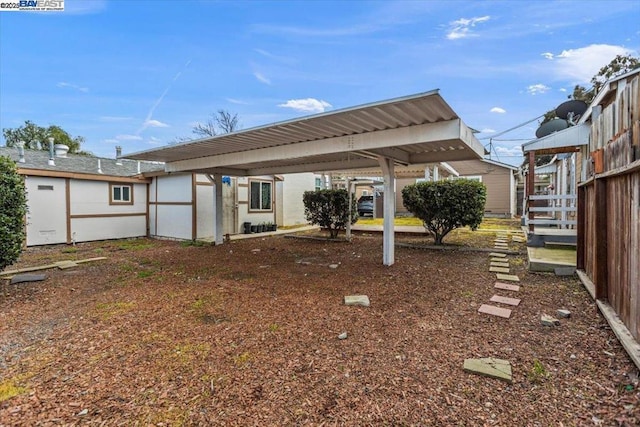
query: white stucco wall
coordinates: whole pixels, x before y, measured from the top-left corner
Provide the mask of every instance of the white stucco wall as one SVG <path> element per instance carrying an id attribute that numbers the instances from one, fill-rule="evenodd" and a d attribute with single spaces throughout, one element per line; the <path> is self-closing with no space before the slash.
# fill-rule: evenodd
<path id="1" fill-rule="evenodd" d="M 303 194 L 306 191 L 311 191 L 315 190 L 315 174 L 311 173 L 300 173 L 296 174 L 290 174 L 284 175 L 284 179 L 282 183 L 282 225 L 287 226 L 303 224 L 307 223 L 304 213 Z"/>

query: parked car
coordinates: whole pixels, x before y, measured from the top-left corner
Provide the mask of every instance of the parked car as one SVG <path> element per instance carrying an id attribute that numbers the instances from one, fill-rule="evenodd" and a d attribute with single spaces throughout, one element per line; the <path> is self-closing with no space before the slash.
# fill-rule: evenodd
<path id="1" fill-rule="evenodd" d="M 363 195 L 358 199 L 357 203 L 357 207 L 358 215 L 361 216 L 369 215 L 373 217 L 374 209 L 374 199 L 373 195 Z"/>

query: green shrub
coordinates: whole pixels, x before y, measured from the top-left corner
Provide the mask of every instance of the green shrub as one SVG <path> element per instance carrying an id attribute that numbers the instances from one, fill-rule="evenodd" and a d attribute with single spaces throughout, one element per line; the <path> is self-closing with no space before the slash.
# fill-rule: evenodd
<path id="1" fill-rule="evenodd" d="M 456 228 L 468 226 L 475 231 L 482 221 L 486 199 L 486 188 L 482 183 L 465 179 L 458 179 L 450 181 L 424 182 L 406 186 L 402 191 L 403 205 L 416 217 L 422 220 L 426 229 L 433 234 L 436 245 L 441 245 L 444 237 L 451 231 Z"/>
<path id="2" fill-rule="evenodd" d="M 317 225 L 328 230 L 331 238 L 337 237 L 339 231 L 345 229 L 349 220 L 349 201 L 348 192 L 342 189 L 334 190 L 326 190 L 308 191 L 304 192 L 303 199 L 306 219 L 312 224 Z M 353 224 L 358 220 L 357 209 L 357 204 L 355 198 L 352 198 L 351 211 L 351 224 Z"/>
<path id="3" fill-rule="evenodd" d="M 15 162 L 8 158 L 0 156 L 0 271 L 9 265 L 13 264 L 20 256 L 26 235 L 25 230 L 25 216 L 27 212 L 26 201 L 26 194 L 24 182 L 22 178 L 17 172 Z"/>

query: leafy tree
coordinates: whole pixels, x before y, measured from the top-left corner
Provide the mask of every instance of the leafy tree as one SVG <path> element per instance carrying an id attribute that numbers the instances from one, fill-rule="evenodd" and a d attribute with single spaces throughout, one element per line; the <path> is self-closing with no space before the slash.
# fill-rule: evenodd
<path id="1" fill-rule="evenodd" d="M 436 245 L 442 245 L 443 238 L 451 231 L 460 227 L 469 226 L 473 231 L 482 223 L 486 198 L 486 186 L 480 182 L 464 179 L 458 179 L 449 181 L 423 182 L 406 186 L 402 191 L 402 197 L 404 205 L 414 216 L 422 220 L 424 226 L 434 237 Z"/>
<path id="2" fill-rule="evenodd" d="M 352 225 L 358 220 L 357 209 L 357 204 L 355 198 L 352 199 L 351 210 L 351 218 L 349 218 L 349 199 L 348 192 L 343 189 L 324 189 L 315 191 L 306 191 L 303 195 L 303 201 L 305 208 L 305 215 L 307 220 L 312 224 L 318 225 L 329 230 L 330 238 L 336 238 L 340 230 L 344 230 L 350 219 Z"/>
<path id="3" fill-rule="evenodd" d="M 14 263 L 20 255 L 25 237 L 24 218 L 27 212 L 26 203 L 26 193 L 23 179 L 18 175 L 15 162 L 9 158 L 0 156 L 0 270 Z"/>
<path id="4" fill-rule="evenodd" d="M 204 125 L 200 123 L 193 127 L 192 132 L 200 137 L 208 137 L 215 136 L 221 133 L 230 133 L 240 129 L 240 125 L 237 113 L 231 113 L 226 110 L 219 109 L 216 114 L 211 116 Z"/>
<path id="5" fill-rule="evenodd" d="M 49 150 L 48 137 L 54 137 L 54 144 L 64 144 L 69 146 L 69 152 L 79 154 L 89 154 L 81 151 L 81 145 L 86 140 L 81 136 L 73 137 L 58 125 L 52 125 L 47 128 L 39 126 L 32 122 L 27 120 L 24 125 L 14 129 L 5 127 L 2 131 L 6 142 L 6 147 L 15 147 L 21 140 L 25 143 L 24 147 L 28 149 L 36 149 Z"/>

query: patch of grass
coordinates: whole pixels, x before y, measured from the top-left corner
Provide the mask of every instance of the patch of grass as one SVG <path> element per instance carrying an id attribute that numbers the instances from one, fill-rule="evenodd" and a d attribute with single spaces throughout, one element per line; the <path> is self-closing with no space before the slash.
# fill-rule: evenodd
<path id="1" fill-rule="evenodd" d="M 470 298 L 474 296 L 476 294 L 472 291 L 470 290 L 466 290 L 461 293 L 462 298 L 463 297 L 466 298 Z"/>
<path id="2" fill-rule="evenodd" d="M 534 383 L 539 383 L 543 381 L 548 378 L 550 374 L 546 369 L 544 365 L 539 360 L 535 359 L 532 367 L 528 372 L 527 376 L 530 381 Z"/>
<path id="3" fill-rule="evenodd" d="M 135 303 L 131 302 L 112 302 L 110 303 L 100 303 L 96 304 L 96 308 L 101 318 L 105 320 L 117 315 L 121 315 L 126 313 L 130 311 L 135 307 Z"/>
<path id="4" fill-rule="evenodd" d="M 241 354 L 233 357 L 235 365 L 239 367 L 243 366 L 249 362 L 251 358 L 251 356 L 250 352 L 245 352 Z"/>
<path id="5" fill-rule="evenodd" d="M 27 392 L 27 389 L 23 387 L 17 386 L 13 380 L 9 379 L 0 383 L 0 402 L 6 401 L 11 398 Z"/>
<path id="6" fill-rule="evenodd" d="M 65 253 L 69 254 L 78 252 L 78 248 L 76 247 L 68 247 L 61 250 L 61 253 Z"/>
<path id="7" fill-rule="evenodd" d="M 137 277 L 140 278 L 145 278 L 149 277 L 153 275 L 153 272 L 148 270 L 142 270 L 137 273 Z"/>
<path id="8" fill-rule="evenodd" d="M 211 246 L 211 243 L 206 242 L 198 240 L 188 240 L 180 242 L 180 246 L 183 247 L 198 247 Z"/>
<path id="9" fill-rule="evenodd" d="M 148 249 L 153 247 L 153 244 L 144 241 L 136 240 L 125 240 L 127 241 L 118 242 L 117 247 L 122 250 L 127 250 L 136 251 Z"/>
<path id="10" fill-rule="evenodd" d="M 275 324 L 270 324 L 268 328 L 270 332 L 277 332 L 280 327 L 278 326 L 280 325 L 273 323 Z"/>
<path id="11" fill-rule="evenodd" d="M 92 251 L 97 254 L 101 254 L 104 253 L 104 249 L 102 248 L 96 248 Z"/>

